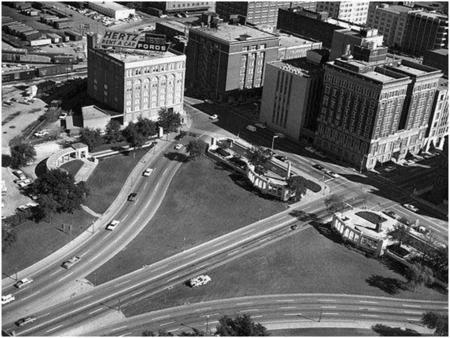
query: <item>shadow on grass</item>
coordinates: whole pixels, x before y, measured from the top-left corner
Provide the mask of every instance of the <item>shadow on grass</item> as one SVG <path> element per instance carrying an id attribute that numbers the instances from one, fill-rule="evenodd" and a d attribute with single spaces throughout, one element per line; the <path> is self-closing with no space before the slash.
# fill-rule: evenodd
<path id="1" fill-rule="evenodd" d="M 47 172 L 47 167 L 46 163 L 48 159 L 49 158 L 47 158 L 39 162 L 35 168 L 35 173 L 38 178 Z"/>
<path id="2" fill-rule="evenodd" d="M 407 329 L 403 329 L 399 327 L 392 327 L 381 324 L 377 324 L 377 325 L 372 326 L 372 330 L 379 334 L 381 336 L 422 336 L 416 331 L 411 329 L 405 328 Z"/>
<path id="3" fill-rule="evenodd" d="M 366 279 L 366 281 L 370 286 L 378 288 L 383 291 L 391 295 L 394 295 L 402 291 L 408 290 L 406 283 L 400 280 L 395 278 L 385 277 L 378 275 L 371 275 L 370 277 Z"/>
<path id="4" fill-rule="evenodd" d="M 311 225 L 322 235 L 328 239 L 338 244 L 344 244 L 344 242 L 339 234 L 332 230 L 330 224 L 325 224 L 317 222 L 311 222 Z"/>
<path id="5" fill-rule="evenodd" d="M 172 161 L 176 161 L 184 163 L 184 162 L 188 162 L 189 159 L 187 155 L 181 153 L 175 152 L 172 152 L 164 154 L 165 157 Z"/>

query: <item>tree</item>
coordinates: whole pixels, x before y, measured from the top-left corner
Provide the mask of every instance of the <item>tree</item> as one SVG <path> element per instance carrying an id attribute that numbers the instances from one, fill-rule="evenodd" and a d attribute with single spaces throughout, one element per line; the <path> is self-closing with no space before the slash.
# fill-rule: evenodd
<path id="1" fill-rule="evenodd" d="M 422 265 L 418 263 L 414 263 L 406 269 L 406 277 L 408 281 L 407 285 L 414 289 L 418 286 L 423 284 L 428 285 L 432 284 L 434 280 L 432 270 L 428 267 Z"/>
<path id="2" fill-rule="evenodd" d="M 140 117 L 137 123 L 135 124 L 138 132 L 142 135 L 147 138 L 156 134 L 157 132 L 157 126 L 155 122 L 145 118 Z"/>
<path id="3" fill-rule="evenodd" d="M 166 108 L 162 108 L 159 112 L 158 123 L 159 126 L 163 128 L 166 132 L 172 132 L 177 131 L 177 130 L 181 125 L 181 118 L 180 114 Z"/>
<path id="4" fill-rule="evenodd" d="M 79 138 L 80 142 L 84 143 L 88 146 L 89 150 L 90 151 L 91 151 L 100 145 L 103 144 L 103 138 L 101 134 L 101 129 L 82 128 L 80 132 L 80 136 Z"/>
<path id="5" fill-rule="evenodd" d="M 186 147 L 187 152 L 188 152 L 191 159 L 196 159 L 202 155 L 206 152 L 207 144 L 203 141 L 198 139 L 194 139 L 189 142 Z"/>
<path id="6" fill-rule="evenodd" d="M 441 336 L 448 336 L 448 315 L 436 314 L 438 313 L 432 312 L 426 312 L 422 317 L 421 322 L 426 326 L 431 329 L 435 329 L 435 334 Z"/>
<path id="7" fill-rule="evenodd" d="M 399 223 L 393 226 L 395 227 L 387 233 L 393 239 L 399 242 L 399 245 L 403 245 L 401 244 L 403 243 L 407 244 L 409 242 L 410 238 L 410 234 L 409 227 L 403 224 Z"/>
<path id="8" fill-rule="evenodd" d="M 23 142 L 19 142 L 21 143 L 16 144 L 11 147 L 11 167 L 16 168 L 18 168 L 27 165 L 27 163 L 34 161 L 34 160 L 36 156 L 36 152 L 33 146 L 29 143 Z"/>
<path id="9" fill-rule="evenodd" d="M 2 228 L 2 252 L 5 253 L 9 247 L 13 246 L 12 245 L 16 240 L 16 233 L 14 229 L 8 224 L 3 223 Z"/>
<path id="10" fill-rule="evenodd" d="M 126 140 L 129 144 L 131 147 L 138 148 L 145 144 L 146 140 L 146 136 L 145 138 L 141 133 L 140 134 L 136 126 L 137 125 L 133 123 L 129 123 L 129 125 L 124 129 L 123 134 Z"/>
<path id="11" fill-rule="evenodd" d="M 307 189 L 306 186 L 306 182 L 307 182 L 305 178 L 300 176 L 294 176 L 289 178 L 288 177 L 287 183 L 290 190 L 290 191 L 295 192 L 294 200 L 297 201 L 301 200 L 302 195 L 306 194 Z"/>
<path id="12" fill-rule="evenodd" d="M 46 219 L 50 218 L 51 220 L 51 215 L 58 210 L 58 203 L 51 196 L 47 195 L 42 195 L 38 197 L 37 201 L 39 205 L 35 208 L 33 210 L 33 217 L 36 222 L 38 222 L 44 219 Z"/>
<path id="13" fill-rule="evenodd" d="M 333 194 L 326 198 L 324 202 L 328 210 L 329 211 L 333 213 L 338 211 L 344 209 L 345 205 L 345 203 L 337 196 Z"/>
<path id="14" fill-rule="evenodd" d="M 259 323 L 255 323 L 248 314 L 244 314 L 238 316 L 234 319 L 225 316 L 220 319 L 218 324 L 216 334 L 220 336 L 268 336 L 269 334 L 266 328 Z"/>
<path id="15" fill-rule="evenodd" d="M 46 211 L 68 212 L 71 213 L 76 209 L 80 208 L 81 204 L 86 198 L 89 192 L 84 184 L 75 184 L 73 176 L 65 171 L 58 169 L 53 169 L 46 172 L 33 182 L 31 188 L 32 192 L 38 196 L 38 200 L 43 203 L 42 209 Z"/>
<path id="16" fill-rule="evenodd" d="M 110 143 L 119 142 L 123 140 L 123 138 L 122 134 L 120 130 L 121 128 L 121 124 L 117 120 L 111 119 L 109 123 L 106 125 L 104 138 L 106 142 L 106 143 Z"/>
<path id="17" fill-rule="evenodd" d="M 271 159 L 272 155 L 270 150 L 269 149 L 265 149 L 261 147 L 253 147 L 253 148 L 247 151 L 247 157 L 250 163 L 254 165 L 258 172 L 264 173 L 267 172 L 266 166 L 267 162 Z"/>

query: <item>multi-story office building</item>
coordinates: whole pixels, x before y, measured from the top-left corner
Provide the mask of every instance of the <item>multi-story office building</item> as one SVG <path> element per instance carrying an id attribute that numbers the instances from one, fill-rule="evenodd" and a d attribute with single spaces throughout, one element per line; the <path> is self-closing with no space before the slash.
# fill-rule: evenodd
<path id="1" fill-rule="evenodd" d="M 188 1 L 170 1 L 162 2 L 158 1 L 154 2 L 144 2 L 143 5 L 147 7 L 152 7 L 160 9 L 166 13 L 185 12 L 193 11 L 197 11 L 214 10 L 215 6 L 215 2 L 213 1 L 194 2 Z"/>
<path id="2" fill-rule="evenodd" d="M 445 137 L 448 136 L 448 79 L 441 78 L 435 95 L 433 105 L 430 116 L 429 121 L 428 128 L 426 134 L 426 139 L 425 150 L 429 150 L 431 143 L 438 149 L 442 149 L 445 141 Z"/>
<path id="3" fill-rule="evenodd" d="M 186 84 L 187 88 L 212 98 L 223 100 L 235 94 L 241 95 L 243 90 L 252 90 L 262 88 L 265 62 L 277 61 L 279 44 L 278 38 L 274 35 L 243 25 L 220 24 L 214 27 L 194 27 L 189 30 L 189 39 L 186 53 L 187 57 Z"/>
<path id="4" fill-rule="evenodd" d="M 255 25 L 269 25 L 274 26 L 277 24 L 278 12 L 278 8 L 289 8 L 293 6 L 301 6 L 310 10 L 315 10 L 315 2 L 300 2 L 278 1 L 256 1 L 240 2 L 231 1 L 227 2 L 216 2 L 216 12 L 227 21 L 230 15 L 241 15 L 246 17 L 248 23 Z"/>
<path id="5" fill-rule="evenodd" d="M 401 47 L 406 28 L 407 21 L 409 13 L 417 12 L 420 10 L 415 10 L 409 7 L 398 5 L 390 5 L 385 3 L 375 2 L 370 2 L 367 24 L 369 27 L 376 28 L 384 37 L 384 41 L 387 46 L 398 49 Z"/>
<path id="6" fill-rule="evenodd" d="M 316 146 L 331 154 L 362 168 L 373 169 L 378 162 L 382 163 L 391 160 L 402 160 L 409 152 L 416 154 L 423 145 L 435 91 L 442 73 L 436 69 L 404 60 L 386 59 L 384 65 L 380 61 L 369 61 L 374 53 L 380 56 L 377 50 L 372 50 L 370 46 L 356 46 L 354 60 L 350 54 L 325 64 L 324 91 L 315 142 Z"/>
<path id="7" fill-rule="evenodd" d="M 448 66 L 449 62 L 448 55 L 448 49 L 438 49 L 434 50 L 429 50 L 424 52 L 423 59 L 423 64 L 426 65 L 439 69 L 443 71 L 445 77 L 448 77 Z"/>
<path id="8" fill-rule="evenodd" d="M 378 47 L 383 45 L 383 35 L 378 34 L 377 29 L 364 28 L 359 31 L 350 29 L 345 29 L 335 30 L 333 33 L 333 38 L 331 47 L 330 60 L 331 61 L 343 55 L 346 50 L 348 44 L 350 45 L 350 49 L 353 54 L 353 47 L 371 43 L 374 48 Z"/>
<path id="9" fill-rule="evenodd" d="M 316 40 L 321 41 L 324 48 L 331 48 L 334 31 L 346 28 L 346 29 L 359 30 L 363 28 L 361 25 L 353 24 L 339 20 L 330 18 L 326 12 L 317 13 L 300 7 L 284 9 L 279 9 L 277 27 L 280 31 L 305 37 Z"/>
<path id="10" fill-rule="evenodd" d="M 186 56 L 169 52 L 127 51 L 123 50 L 117 51 L 98 48 L 95 36 L 88 36 L 88 78 L 87 91 L 89 95 L 103 105 L 111 109 L 116 117 L 122 116 L 125 125 L 131 121 L 135 121 L 140 117 L 156 120 L 160 109 L 167 108 L 176 112 L 183 113 L 183 106 Z"/>
<path id="11" fill-rule="evenodd" d="M 329 53 L 325 50 L 312 50 L 308 52 L 308 56 L 304 58 L 273 62 L 268 64 L 265 75 L 265 83 L 261 100 L 260 121 L 264 122 L 272 129 L 281 132 L 291 139 L 297 141 L 301 138 L 314 138 L 315 125 L 320 106 L 320 101 L 322 89 L 323 75 L 323 62 L 327 60 Z"/>
<path id="12" fill-rule="evenodd" d="M 317 2 L 316 9 L 319 12 L 323 11 L 328 12 L 331 17 L 342 20 L 359 24 L 365 24 L 367 19 L 368 9 L 369 5 L 369 1 L 336 1 L 332 2 Z"/>
<path id="13" fill-rule="evenodd" d="M 410 13 L 409 12 L 405 32 L 401 48 L 406 53 L 417 56 L 422 56 L 426 50 L 446 48 L 448 47 L 448 17 L 445 15 L 434 13 L 430 13 L 422 11 Z"/>

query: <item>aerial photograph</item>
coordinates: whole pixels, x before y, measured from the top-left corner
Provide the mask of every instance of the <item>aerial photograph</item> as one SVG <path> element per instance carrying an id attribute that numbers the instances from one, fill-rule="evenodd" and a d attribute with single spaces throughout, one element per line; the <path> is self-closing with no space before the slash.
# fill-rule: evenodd
<path id="1" fill-rule="evenodd" d="M 2 336 L 63 337 L 138 336 L 345 336 L 448 336 L 448 139 L 449 131 L 448 50 L 448 1 L 328 1 L 167 1 L 117 2 L 109 1 L 2 1 L 2 107 L 1 213 L 2 223 L 2 270 L 1 315 Z"/>

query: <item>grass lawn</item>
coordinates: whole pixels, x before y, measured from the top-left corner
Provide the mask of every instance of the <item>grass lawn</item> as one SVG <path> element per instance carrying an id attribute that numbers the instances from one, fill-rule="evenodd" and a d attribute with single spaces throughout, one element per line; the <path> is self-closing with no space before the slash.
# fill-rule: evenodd
<path id="1" fill-rule="evenodd" d="M 60 166 L 60 168 L 65 170 L 67 171 L 74 176 L 75 176 L 78 171 L 83 165 L 83 161 L 79 160 L 74 160 Z"/>
<path id="2" fill-rule="evenodd" d="M 7 251 L 2 254 L 2 267 L 3 277 L 25 268 L 40 260 L 69 242 L 88 227 L 95 218 L 88 214 L 82 210 L 78 210 L 71 214 L 66 213 L 53 215 L 51 222 L 44 222 L 36 223 L 32 221 L 28 221 L 14 228 L 16 230 L 17 238 L 16 242 Z M 71 235 L 68 234 L 68 225 L 71 225 Z M 61 229 L 63 224 L 65 224 L 65 234 Z"/>
<path id="3" fill-rule="evenodd" d="M 447 296 L 425 287 L 419 287 L 415 292 L 399 290 L 397 294 L 392 295 L 375 286 L 371 286 L 366 280 L 372 276 L 380 276 L 386 280 L 390 279 L 403 281 L 402 276 L 391 270 L 378 260 L 369 258 L 329 239 L 323 235 L 314 228 L 310 228 L 253 252 L 239 259 L 208 272 L 212 279 L 211 283 L 204 287 L 193 289 L 180 284 L 171 290 L 148 298 L 125 308 L 125 312 L 127 316 L 149 311 L 153 309 L 182 305 L 187 302 L 192 303 L 218 299 L 256 295 L 292 293 L 342 293 L 417 299 L 428 299 L 445 301 Z"/>
<path id="4" fill-rule="evenodd" d="M 120 154 L 100 160 L 100 161 L 94 172 L 89 178 L 87 182 L 90 192 L 90 194 L 85 204 L 86 205 L 93 210 L 99 213 L 103 213 L 115 199 L 128 176 L 132 170 L 147 151 L 149 149 L 142 149 L 135 152 L 135 157 L 132 153 Z"/>
<path id="5" fill-rule="evenodd" d="M 237 185 L 232 179 L 233 172 L 216 165 L 213 160 L 204 157 L 194 161 L 183 164 L 175 176 L 159 209 L 152 220 L 140 234 L 122 251 L 88 278 L 93 282 L 98 284 L 140 268 L 145 264 L 150 264 L 179 252 L 183 250 L 262 219 L 285 209 L 284 203 L 263 198 Z"/>

